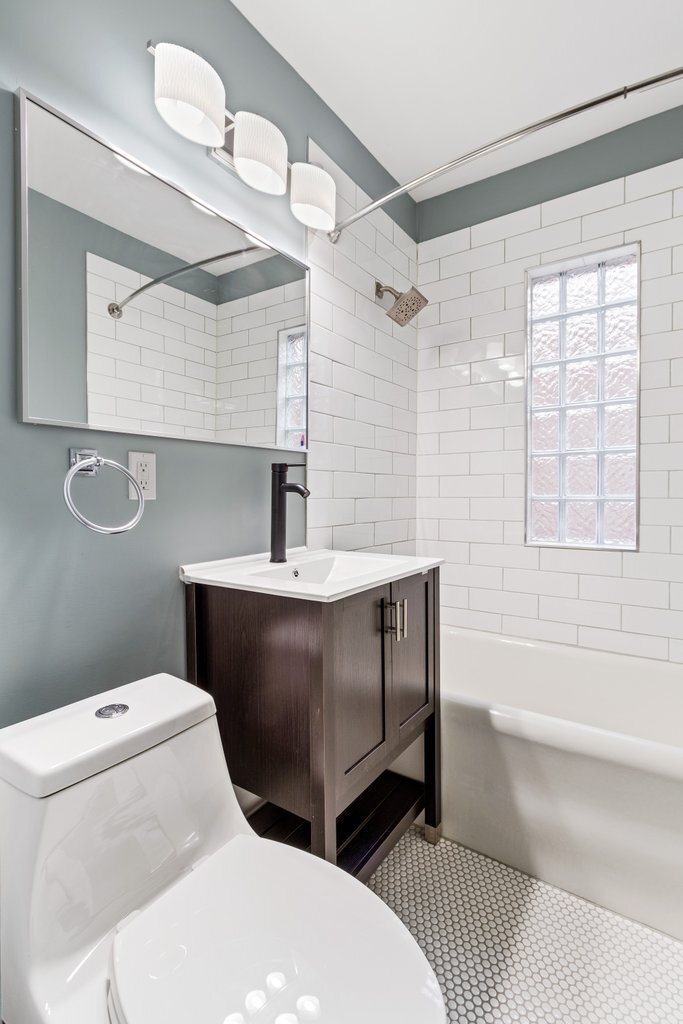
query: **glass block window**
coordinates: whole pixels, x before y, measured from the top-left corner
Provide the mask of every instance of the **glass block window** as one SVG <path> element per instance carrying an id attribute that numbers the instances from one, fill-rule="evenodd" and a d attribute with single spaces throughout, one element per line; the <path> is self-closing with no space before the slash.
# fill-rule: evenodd
<path id="1" fill-rule="evenodd" d="M 635 550 L 637 545 L 639 338 L 638 330 L 639 258 L 638 247 L 631 246 L 554 266 L 539 267 L 528 274 L 527 351 L 527 481 L 526 540 L 527 544 Z"/>
<path id="2" fill-rule="evenodd" d="M 277 408 L 277 446 L 302 450 L 307 448 L 307 340 L 306 327 L 302 325 L 283 329 L 278 332 L 278 385 Z"/>

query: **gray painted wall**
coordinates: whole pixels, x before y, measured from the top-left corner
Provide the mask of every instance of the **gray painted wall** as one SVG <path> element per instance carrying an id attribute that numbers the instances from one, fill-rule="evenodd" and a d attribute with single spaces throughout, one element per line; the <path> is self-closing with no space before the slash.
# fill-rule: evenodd
<path id="1" fill-rule="evenodd" d="M 226 0 L 198 0 L 192 5 L 164 0 L 120 0 L 115 11 L 103 0 L 65 0 L 58 4 L 24 0 L 4 6 L 0 39 L 0 544 L 0 726 L 158 670 L 184 674 L 183 589 L 177 578 L 177 564 L 265 550 L 269 542 L 269 466 L 279 456 L 267 451 L 168 439 L 141 440 L 133 436 L 18 424 L 16 413 L 16 329 L 13 162 L 13 90 L 23 86 L 281 248 L 302 258 L 305 235 L 282 199 L 254 193 L 165 126 L 153 107 L 153 63 L 144 48 L 149 37 L 181 42 L 205 54 L 224 77 L 232 106 L 254 109 L 274 119 L 287 133 L 293 159 L 303 158 L 308 132 L 370 192 L 377 194 L 392 186 L 392 179 Z M 159 500 L 150 503 L 141 526 L 128 535 L 106 538 L 86 531 L 71 518 L 62 502 L 61 489 L 70 445 L 96 446 L 106 455 L 125 463 L 128 449 L 156 451 Z M 111 522 L 131 513 L 122 478 L 105 472 L 96 480 L 78 480 L 75 495 L 85 511 Z M 303 543 L 303 502 L 290 498 L 290 543 Z M 414 206 L 408 202 L 402 220 L 407 230 Z"/>
<path id="2" fill-rule="evenodd" d="M 269 543 L 269 466 L 280 455 L 262 450 L 166 439 L 145 439 L 125 435 L 19 424 L 16 419 L 15 356 L 15 282 L 13 240 L 12 148 L 0 145 L 0 207 L 4 229 L 0 234 L 0 480 L 0 724 L 6 724 L 158 670 L 184 675 L 183 588 L 177 578 L 177 564 L 263 550 Z M 101 537 L 79 526 L 64 507 L 61 491 L 70 445 L 97 446 L 103 454 L 126 464 L 128 450 L 148 450 L 157 452 L 158 500 L 149 504 L 141 525 L 128 535 Z M 75 480 L 74 495 L 85 512 L 105 522 L 118 522 L 132 514 L 123 478 L 107 470 L 96 480 Z M 13 96 L 0 92 L 0 139 L 12 138 Z M 303 542 L 302 502 L 291 501 L 290 542 Z"/>
<path id="3" fill-rule="evenodd" d="M 267 259 L 237 269 L 218 278 L 217 302 L 221 303 L 234 300 L 299 280 L 304 276 L 304 272 L 295 264 L 278 254 Z"/>
<path id="4" fill-rule="evenodd" d="M 530 206 L 683 157 L 683 105 L 629 125 L 580 145 L 418 203 L 418 240 L 423 241 Z"/>

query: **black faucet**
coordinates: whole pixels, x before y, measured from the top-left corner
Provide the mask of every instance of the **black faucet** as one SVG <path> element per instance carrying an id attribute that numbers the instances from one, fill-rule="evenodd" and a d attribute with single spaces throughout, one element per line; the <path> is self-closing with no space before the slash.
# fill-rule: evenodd
<path id="1" fill-rule="evenodd" d="M 288 464 L 280 463 L 273 463 L 272 468 L 271 513 L 271 562 L 286 562 L 286 527 L 287 493 L 291 492 L 299 494 L 305 500 L 311 493 L 304 485 L 287 481 Z M 303 466 L 304 464 L 299 463 L 294 465 Z"/>

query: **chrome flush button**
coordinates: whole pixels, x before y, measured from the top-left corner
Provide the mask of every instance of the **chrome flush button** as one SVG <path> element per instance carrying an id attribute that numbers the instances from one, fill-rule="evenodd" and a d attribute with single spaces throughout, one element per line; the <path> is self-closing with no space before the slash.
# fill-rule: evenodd
<path id="1" fill-rule="evenodd" d="M 99 708 L 95 713 L 96 717 L 106 719 L 110 719 L 120 717 L 129 711 L 129 706 L 122 703 L 115 703 Z"/>

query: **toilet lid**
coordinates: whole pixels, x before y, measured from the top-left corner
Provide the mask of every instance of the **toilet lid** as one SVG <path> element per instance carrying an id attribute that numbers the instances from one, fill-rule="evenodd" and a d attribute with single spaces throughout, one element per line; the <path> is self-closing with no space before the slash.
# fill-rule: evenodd
<path id="1" fill-rule="evenodd" d="M 291 1024 L 417 1024 L 444 1024 L 445 1009 L 435 976 L 413 938 L 392 912 L 365 886 L 326 862 L 288 847 L 251 836 L 239 835 L 140 912 L 128 918 L 116 935 L 113 945 L 109 998 L 110 1018 L 118 1024 Z"/>

